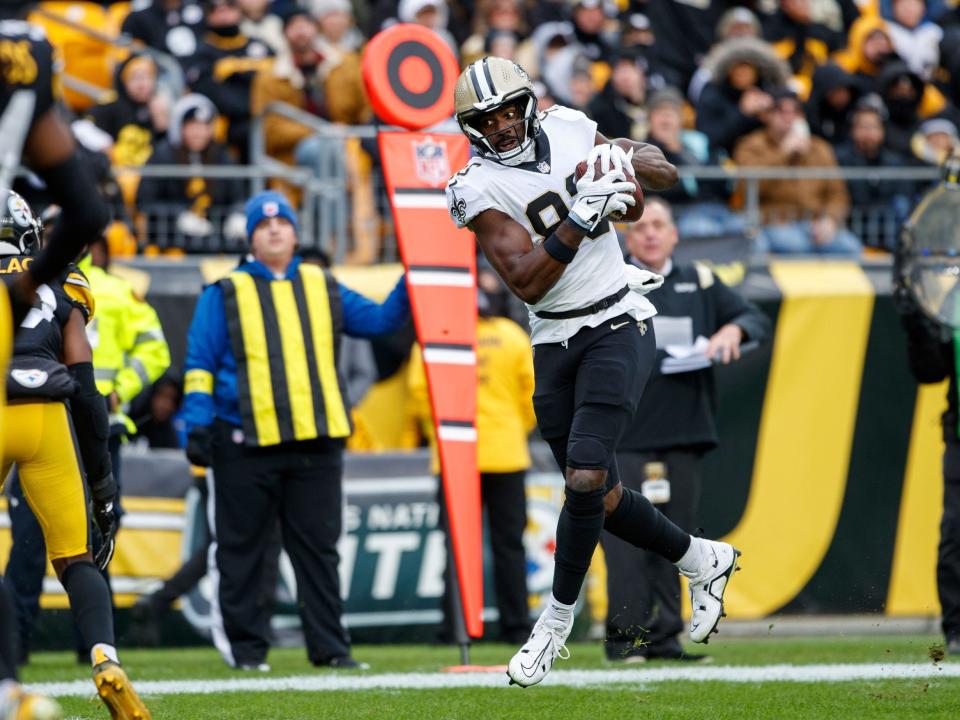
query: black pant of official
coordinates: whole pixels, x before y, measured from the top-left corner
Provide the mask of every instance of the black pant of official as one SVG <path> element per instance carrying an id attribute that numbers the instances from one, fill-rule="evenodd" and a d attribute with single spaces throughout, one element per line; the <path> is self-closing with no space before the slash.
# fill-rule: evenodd
<path id="1" fill-rule="evenodd" d="M 948 641 L 960 640 L 960 442 L 952 441 L 946 444 L 943 462 L 944 490 L 940 540 L 938 548 L 937 575 L 937 584 L 942 613 L 942 629 Z"/>
<path id="2" fill-rule="evenodd" d="M 204 509 L 199 522 L 206 537 L 203 542 L 172 576 L 163 582 L 162 586 L 152 593 L 149 598 L 155 612 L 158 617 L 173 605 L 173 603 L 193 590 L 207 574 L 209 561 L 209 547 L 212 540 L 206 520 L 206 509 L 208 501 L 208 492 L 204 483 L 200 508 Z M 263 585 L 265 593 L 273 592 L 276 587 L 279 576 L 279 562 L 282 549 L 281 526 L 277 521 L 274 531 L 266 540 L 269 545 L 264 555 Z"/>
<path id="3" fill-rule="evenodd" d="M 531 628 L 526 573 L 526 555 L 522 537 L 527 523 L 525 484 L 525 470 L 508 473 L 481 473 L 481 502 L 486 511 L 490 546 L 493 557 L 494 587 L 499 618 L 500 639 L 511 644 L 522 643 L 528 638 Z M 453 600 L 452 587 L 453 577 L 448 564 L 443 601 L 443 640 L 454 640 L 452 628 Z M 446 516 L 442 485 L 438 492 L 441 512 L 441 525 L 446 529 Z"/>
<path id="4" fill-rule="evenodd" d="M 682 651 L 677 635 L 683 630 L 681 611 L 679 575 L 676 566 L 657 554 L 641 550 L 605 531 L 601 538 L 607 569 L 608 610 L 605 643 L 606 655 L 611 659 L 622 659 L 631 655 L 658 656 L 675 656 Z M 622 484 L 639 492 L 645 478 L 644 467 L 648 462 L 661 462 L 665 464 L 670 487 L 670 501 L 655 506 L 684 531 L 694 532 L 701 485 L 702 454 L 698 449 L 677 448 L 645 453 L 618 451 L 617 458 Z"/>
<path id="5" fill-rule="evenodd" d="M 213 490 L 209 497 L 212 512 L 210 568 L 214 591 L 212 613 L 214 642 L 228 663 L 237 667 L 264 663 L 269 647 L 270 620 L 273 607 L 273 592 L 265 587 L 262 579 L 270 545 L 269 538 L 279 516 L 284 546 L 293 566 L 298 589 L 298 601 L 309 660 L 319 665 L 350 654 L 348 633 L 341 623 L 342 609 L 338 571 L 339 558 L 337 546 L 342 524 L 342 440 L 325 439 L 287 443 L 267 448 L 252 448 L 236 442 L 239 428 L 218 420 L 213 431 Z"/>

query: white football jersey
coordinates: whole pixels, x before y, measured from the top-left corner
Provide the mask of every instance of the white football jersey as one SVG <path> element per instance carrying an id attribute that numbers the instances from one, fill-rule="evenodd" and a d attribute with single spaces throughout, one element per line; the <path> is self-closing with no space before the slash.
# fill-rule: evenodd
<path id="1" fill-rule="evenodd" d="M 447 183 L 446 197 L 449 210 L 458 227 L 464 227 L 486 209 L 495 209 L 507 214 L 527 230 L 534 245 L 542 243 L 567 216 L 576 192 L 574 175 L 577 164 L 586 159 L 595 142 L 597 125 L 580 111 L 556 105 L 543 114 L 534 160 L 517 166 L 509 166 L 476 156 Z M 564 311 L 586 307 L 621 290 L 627 283 L 624 258 L 614 228 L 604 219 L 597 228 L 582 242 L 576 255 L 557 282 L 536 305 L 529 305 L 532 344 L 566 341 L 584 327 L 595 327 L 626 312 L 638 321 L 656 315 L 656 310 L 647 298 L 630 291 L 615 305 L 595 314 L 562 320 L 540 319 L 535 311 Z"/>

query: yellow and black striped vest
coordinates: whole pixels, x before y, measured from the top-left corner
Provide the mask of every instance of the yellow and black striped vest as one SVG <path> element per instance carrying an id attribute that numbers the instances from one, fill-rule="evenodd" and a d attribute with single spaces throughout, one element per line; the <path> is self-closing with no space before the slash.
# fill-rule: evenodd
<path id="1" fill-rule="evenodd" d="M 327 272 L 313 265 L 301 264 L 294 280 L 270 280 L 237 270 L 219 282 L 224 293 L 227 324 L 233 352 L 237 362 L 237 391 L 246 445 L 267 446 L 322 437 L 345 438 L 351 433 L 345 390 L 336 366 L 343 321 L 342 305 L 337 283 Z"/>

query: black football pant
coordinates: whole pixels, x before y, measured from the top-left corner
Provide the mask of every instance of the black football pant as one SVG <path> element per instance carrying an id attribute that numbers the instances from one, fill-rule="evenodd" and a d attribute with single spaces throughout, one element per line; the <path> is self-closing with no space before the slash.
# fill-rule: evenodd
<path id="1" fill-rule="evenodd" d="M 269 562 L 270 538 L 279 517 L 284 545 L 292 564 L 298 588 L 298 601 L 309 661 L 322 664 L 331 658 L 349 655 L 349 635 L 341 623 L 342 609 L 338 571 L 339 557 L 337 547 L 342 525 L 342 441 L 332 440 L 287 443 L 268 448 L 251 448 L 235 442 L 235 427 L 217 420 L 213 429 L 213 474 L 209 505 L 212 538 L 209 569 L 213 586 L 212 628 L 215 645 L 231 666 L 255 665 L 265 661 L 269 647 L 270 622 L 274 601 L 274 587 L 266 587 L 262 577 Z"/>
<path id="2" fill-rule="evenodd" d="M 481 473 L 481 501 L 486 512 L 490 546 L 493 556 L 494 584 L 499 620 L 500 637 L 504 642 L 515 643 L 526 641 L 531 627 L 526 577 L 527 573 L 523 535 L 527 522 L 525 487 L 525 470 L 511 473 Z M 453 599 L 451 584 L 453 576 L 447 571 L 443 602 L 445 638 L 453 639 L 452 626 Z M 442 486 L 437 494 L 441 511 L 442 527 L 447 528 Z"/>
<path id="3" fill-rule="evenodd" d="M 944 634 L 948 640 L 960 638 L 960 442 L 947 442 L 943 462 L 944 485 L 943 510 L 940 529 L 941 533 L 938 550 L 937 571 L 937 583 L 939 598 L 942 610 L 942 627 Z"/>
<path id="4" fill-rule="evenodd" d="M 677 635 L 685 628 L 681 617 L 680 584 L 678 570 L 674 564 L 657 554 L 637 548 L 605 531 L 601 537 L 607 569 L 608 612 L 606 628 L 605 647 L 608 658 L 617 659 L 629 654 L 676 654 L 681 648 Z M 670 486 L 670 500 L 655 506 L 680 528 L 691 533 L 696 529 L 696 513 L 701 487 L 702 453 L 698 450 L 683 448 L 646 453 L 617 451 L 621 483 L 626 487 L 641 492 L 645 463 L 658 461 L 666 464 L 666 473 Z"/>

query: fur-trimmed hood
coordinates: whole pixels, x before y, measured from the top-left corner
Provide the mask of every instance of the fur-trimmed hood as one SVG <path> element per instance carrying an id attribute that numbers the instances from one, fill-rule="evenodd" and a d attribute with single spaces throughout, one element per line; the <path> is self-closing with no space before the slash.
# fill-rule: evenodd
<path id="1" fill-rule="evenodd" d="M 740 63 L 748 63 L 758 69 L 760 86 L 784 86 L 790 77 L 790 69 L 786 62 L 779 57 L 769 43 L 755 38 L 744 37 L 730 39 L 719 44 L 713 48 L 704 60 L 703 67 L 708 71 L 713 82 L 723 84 L 731 68 Z"/>

